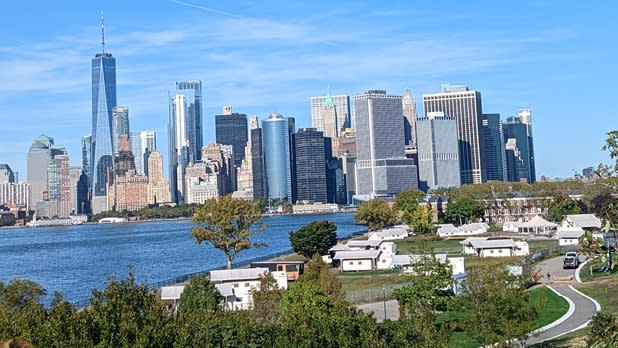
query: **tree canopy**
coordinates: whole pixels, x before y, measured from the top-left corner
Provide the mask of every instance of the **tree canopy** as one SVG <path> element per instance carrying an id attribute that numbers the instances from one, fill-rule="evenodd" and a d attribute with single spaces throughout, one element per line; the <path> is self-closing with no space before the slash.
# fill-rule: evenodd
<path id="1" fill-rule="evenodd" d="M 416 189 L 409 189 L 404 191 L 403 191 L 395 196 L 394 209 L 400 211 L 413 211 L 418 205 L 418 199 L 426 195 L 425 193 Z"/>
<path id="2" fill-rule="evenodd" d="M 461 198 L 453 202 L 449 202 L 447 208 L 445 215 L 445 218 L 449 221 L 453 223 L 464 224 L 479 218 L 482 218 L 484 214 L 484 209 L 483 205 L 476 201 L 472 199 L 468 198 Z"/>
<path id="3" fill-rule="evenodd" d="M 308 258 L 312 257 L 316 254 L 323 255 L 327 253 L 329 249 L 337 243 L 337 235 L 336 233 L 337 227 L 334 223 L 327 221 L 314 221 L 309 224 L 302 227 L 296 231 L 291 231 L 289 234 L 290 241 L 294 251 Z"/>
<path id="4" fill-rule="evenodd" d="M 384 199 L 375 198 L 361 204 L 358 208 L 355 217 L 356 223 L 368 226 L 369 231 L 375 231 L 392 226 L 398 221 L 395 213 Z"/>
<path id="5" fill-rule="evenodd" d="M 432 226 L 432 212 L 431 208 L 426 205 L 418 205 L 411 211 L 405 211 L 402 217 L 402 221 L 410 227 L 414 233 L 419 234 L 425 234 L 431 232 Z"/>
<path id="6" fill-rule="evenodd" d="M 231 270 L 233 260 L 239 252 L 254 247 L 260 247 L 264 245 L 252 242 L 251 237 L 263 229 L 261 211 L 257 202 L 244 200 L 239 198 L 233 198 L 230 194 L 222 197 L 208 199 L 203 206 L 199 207 L 192 218 L 192 222 L 198 226 L 192 229 L 192 234 L 197 244 L 207 242 L 213 245 L 214 247 L 223 251 L 227 260 L 227 268 Z"/>

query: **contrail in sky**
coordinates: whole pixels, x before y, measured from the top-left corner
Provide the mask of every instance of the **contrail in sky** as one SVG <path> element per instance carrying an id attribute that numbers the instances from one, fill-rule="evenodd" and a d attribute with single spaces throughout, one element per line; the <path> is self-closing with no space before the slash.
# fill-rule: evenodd
<path id="1" fill-rule="evenodd" d="M 188 7 L 199 9 L 205 11 L 224 15 L 230 17 L 239 18 L 242 16 L 235 15 L 231 13 L 199 5 L 186 2 L 178 0 L 171 0 L 172 2 Z"/>

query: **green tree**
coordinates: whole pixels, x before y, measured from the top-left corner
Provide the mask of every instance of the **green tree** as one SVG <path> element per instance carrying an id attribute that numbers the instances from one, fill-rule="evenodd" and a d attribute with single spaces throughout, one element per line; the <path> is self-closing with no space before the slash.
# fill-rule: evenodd
<path id="1" fill-rule="evenodd" d="M 267 273 L 262 277 L 260 279 L 260 283 L 257 289 L 252 290 L 251 292 L 253 300 L 253 307 L 251 311 L 253 317 L 260 321 L 267 322 L 276 323 L 279 317 L 281 311 L 279 303 L 280 303 L 282 295 L 282 290 L 279 288 L 277 283 L 271 273 Z"/>
<path id="2" fill-rule="evenodd" d="M 264 228 L 263 227 L 260 208 L 256 202 L 248 201 L 238 198 L 233 198 L 230 194 L 223 197 L 208 199 L 202 207 L 198 208 L 191 221 L 198 225 L 192 229 L 192 234 L 197 244 L 204 242 L 211 243 L 214 247 L 223 251 L 227 260 L 227 268 L 231 270 L 233 259 L 242 251 L 254 247 L 261 247 L 263 244 L 257 244 L 252 242 L 251 237 Z"/>
<path id="3" fill-rule="evenodd" d="M 593 317 L 590 323 L 588 335 L 586 341 L 589 347 L 599 348 L 614 347 L 618 344 L 618 337 L 616 334 L 618 331 L 618 321 L 614 314 L 605 312 L 598 312 Z"/>
<path id="4" fill-rule="evenodd" d="M 495 344 L 500 347 L 511 347 L 515 345 L 516 340 L 524 340 L 533 329 L 538 316 L 536 306 L 529 304 L 529 293 L 524 290 L 523 279 L 511 276 L 505 267 L 496 267 L 484 266 L 469 270 L 467 277 L 462 286 L 461 296 L 456 296 L 457 304 L 454 311 L 459 317 L 458 322 L 470 336 L 481 346 L 486 346 Z"/>
<path id="5" fill-rule="evenodd" d="M 375 198 L 363 203 L 358 207 L 355 219 L 358 224 L 367 225 L 370 232 L 392 226 L 398 221 L 395 213 L 384 199 Z"/>
<path id="6" fill-rule="evenodd" d="M 212 283 L 206 275 L 198 275 L 191 278 L 189 282 L 185 287 L 180 297 L 178 305 L 179 316 L 198 314 L 206 312 L 213 312 L 213 313 L 222 311 L 222 307 L 225 299 L 216 288 L 214 283 Z"/>
<path id="7" fill-rule="evenodd" d="M 395 196 L 395 202 L 393 208 L 398 211 L 413 211 L 418 205 L 418 199 L 426 195 L 425 193 L 416 189 L 410 189 L 403 191 Z"/>
<path id="8" fill-rule="evenodd" d="M 6 287 L 0 280 L 0 310 L 4 311 L 11 312 L 31 302 L 38 303 L 46 294 L 45 289 L 39 284 L 33 281 L 23 279 L 15 278 L 10 280 Z"/>
<path id="9" fill-rule="evenodd" d="M 169 347 L 173 342 L 172 323 L 164 306 L 155 293 L 146 285 L 136 283 L 132 270 L 127 279 L 118 280 L 112 275 L 108 280 L 106 286 L 103 290 L 93 289 L 89 307 L 84 309 L 85 319 L 89 324 L 88 331 L 91 343 L 87 346 L 116 347 Z"/>
<path id="10" fill-rule="evenodd" d="M 432 226 L 432 218 L 433 216 L 431 208 L 425 205 L 417 205 L 415 209 L 411 211 L 405 211 L 402 217 L 402 221 L 406 224 L 417 234 L 425 234 L 431 232 Z"/>
<path id="11" fill-rule="evenodd" d="M 47 292 L 37 283 L 29 280 L 15 278 L 9 281 L 6 285 L 0 281 L 0 340 L 5 339 L 11 339 L 22 340 L 31 343 L 42 342 L 41 337 L 43 336 L 42 327 L 46 319 L 46 312 L 44 306 L 39 302 Z"/>
<path id="12" fill-rule="evenodd" d="M 328 264 L 325 263 L 319 255 L 315 255 L 306 265 L 304 274 L 299 279 L 298 283 L 309 283 L 317 285 L 326 295 L 331 303 L 343 303 L 347 304 L 344 291 L 342 289 L 342 285 L 334 270 L 330 268 Z"/>
<path id="13" fill-rule="evenodd" d="M 563 220 L 564 216 L 574 214 L 579 214 L 583 211 L 580 206 L 564 192 L 559 192 L 554 196 L 554 200 L 549 209 L 547 217 L 548 221 L 560 222 Z"/>
<path id="14" fill-rule="evenodd" d="M 484 206 L 475 200 L 468 198 L 461 198 L 453 202 L 448 203 L 446 212 L 445 217 L 449 222 L 455 223 L 464 224 L 479 218 L 482 218 L 484 214 Z"/>
<path id="15" fill-rule="evenodd" d="M 337 243 L 337 235 L 336 233 L 337 227 L 334 223 L 327 221 L 315 221 L 302 227 L 297 231 L 293 231 L 289 233 L 289 238 L 294 251 L 308 258 L 312 257 L 316 254 L 323 255 L 327 253 L 329 249 Z"/>

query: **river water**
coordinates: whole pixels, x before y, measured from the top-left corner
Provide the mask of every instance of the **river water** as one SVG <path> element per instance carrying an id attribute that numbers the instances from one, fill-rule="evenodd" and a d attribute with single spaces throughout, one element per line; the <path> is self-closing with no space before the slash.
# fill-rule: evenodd
<path id="1" fill-rule="evenodd" d="M 191 235 L 192 223 L 188 219 L 116 224 L 92 224 L 62 227 L 10 228 L 0 229 L 0 280 L 5 283 L 16 277 L 33 280 L 41 284 L 49 292 L 44 302 L 49 304 L 55 291 L 59 291 L 70 302 L 87 299 L 93 288 L 101 289 L 106 281 L 106 276 L 115 275 L 120 278 L 125 278 L 132 267 L 138 280 L 147 283 L 159 282 L 185 274 L 203 271 L 226 264 L 224 254 L 207 243 L 196 245 Z M 344 238 L 364 230 L 365 226 L 355 225 L 353 213 L 319 215 L 289 215 L 264 217 L 264 222 L 267 226 L 266 230 L 255 236 L 253 241 L 267 243 L 267 248 L 245 250 L 236 257 L 235 262 L 272 254 L 291 249 L 288 233 L 316 220 L 327 220 L 336 224 L 338 237 Z"/>

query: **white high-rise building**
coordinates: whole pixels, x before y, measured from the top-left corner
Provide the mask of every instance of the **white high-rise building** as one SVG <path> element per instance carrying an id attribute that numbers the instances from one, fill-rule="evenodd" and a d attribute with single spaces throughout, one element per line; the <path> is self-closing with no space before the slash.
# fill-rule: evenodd
<path id="1" fill-rule="evenodd" d="M 457 187 L 460 186 L 460 175 L 459 152 L 457 132 L 457 125 L 455 117 L 445 116 L 443 112 L 431 112 L 424 118 L 417 119 L 418 149 L 419 185 L 422 190 Z"/>
<path id="2" fill-rule="evenodd" d="M 334 106 L 334 110 L 336 118 L 336 126 L 339 133 L 335 137 L 335 138 L 344 130 L 351 127 L 350 102 L 350 97 L 346 95 L 339 95 L 331 96 L 330 89 L 328 87 L 326 96 L 311 97 L 311 109 L 312 127 L 319 131 L 326 132 L 324 113 L 333 113 L 329 106 Z"/>

